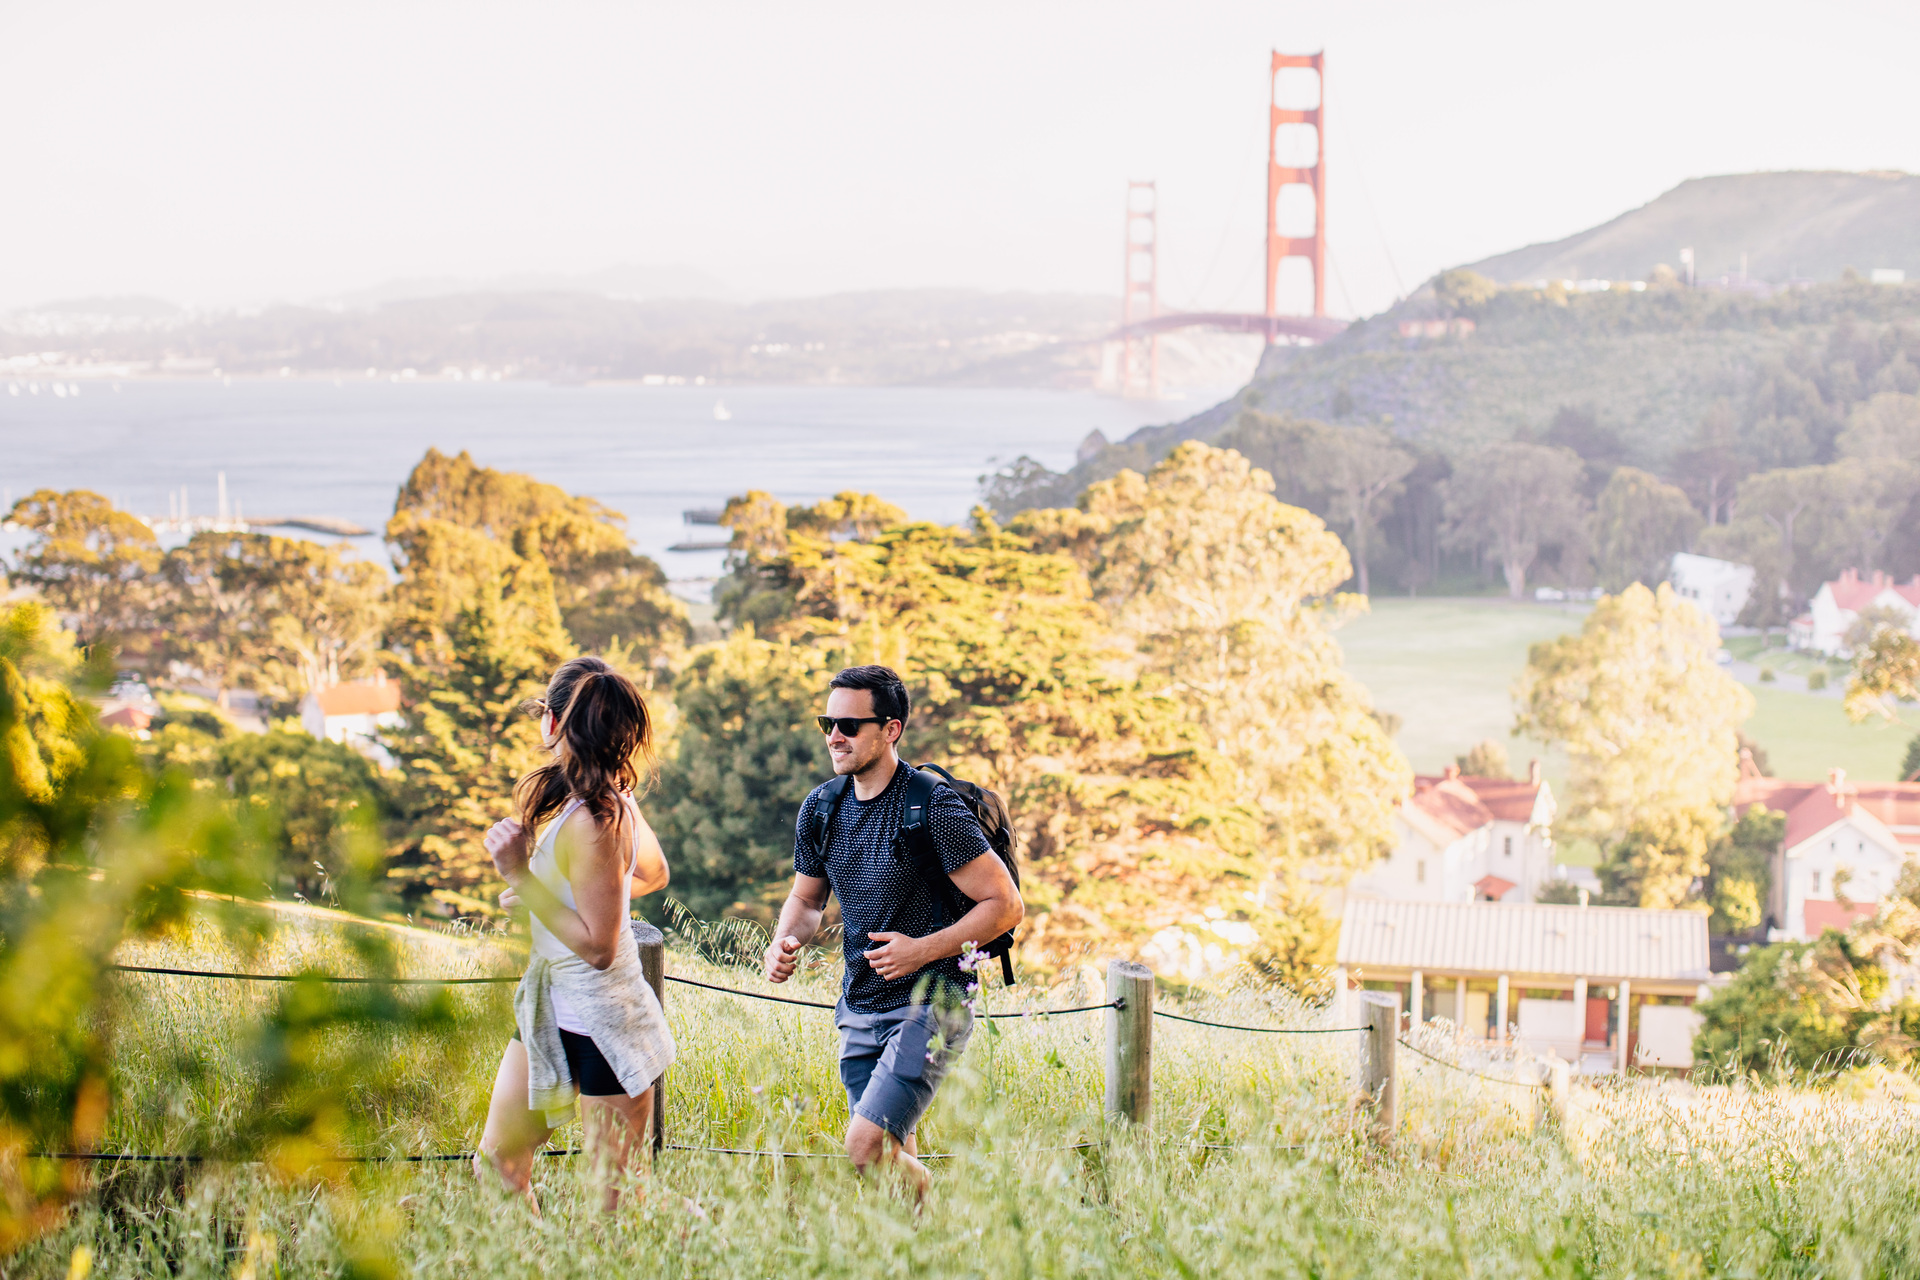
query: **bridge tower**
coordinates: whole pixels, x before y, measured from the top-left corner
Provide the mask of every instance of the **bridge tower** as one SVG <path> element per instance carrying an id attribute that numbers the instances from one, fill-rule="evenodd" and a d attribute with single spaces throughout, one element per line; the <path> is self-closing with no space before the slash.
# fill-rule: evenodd
<path id="1" fill-rule="evenodd" d="M 1154 181 L 1129 181 L 1127 195 L 1122 328 L 1157 317 L 1157 187 Z M 1123 338 L 1120 354 L 1118 388 L 1123 395 L 1157 398 L 1160 391 L 1158 333 Z"/>
<path id="2" fill-rule="evenodd" d="M 1324 51 L 1309 55 L 1289 55 L 1272 52 L 1269 91 L 1270 107 L 1266 276 L 1266 316 L 1276 317 L 1282 263 L 1291 258 L 1307 261 L 1312 277 L 1313 317 L 1325 317 L 1326 211 L 1325 206 Z M 1313 228 L 1309 234 L 1299 234 L 1310 196 Z M 1269 325 L 1266 341 L 1273 343 L 1275 330 Z"/>

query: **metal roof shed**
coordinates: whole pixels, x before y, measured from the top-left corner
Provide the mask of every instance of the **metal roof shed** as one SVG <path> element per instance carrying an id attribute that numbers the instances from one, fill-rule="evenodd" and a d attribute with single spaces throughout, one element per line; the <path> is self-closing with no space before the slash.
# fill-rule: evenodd
<path id="1" fill-rule="evenodd" d="M 1707 916 L 1695 911 L 1541 904 L 1459 903 L 1350 899 L 1345 907 L 1335 963 L 1375 978 L 1407 977 L 1412 971 L 1472 978 L 1508 976 L 1531 985 L 1567 984 L 1578 977 L 1605 984 L 1629 978 L 1647 992 L 1671 985 L 1676 993 L 1689 993 L 1710 978 Z"/>
<path id="2" fill-rule="evenodd" d="M 1349 985 L 1356 981 L 1399 989 L 1414 1021 L 1425 1021 L 1429 994 L 1435 1017 L 1448 1017 L 1460 1032 L 1505 1041 L 1513 1028 L 1508 1015 L 1517 1008 L 1521 1046 L 1551 1050 L 1588 1068 L 1625 1070 L 1636 1042 L 1634 1004 L 1673 997 L 1690 1004 L 1711 977 L 1706 914 L 1690 911 L 1537 904 L 1439 902 L 1350 898 L 1345 906 L 1336 957 L 1336 998 L 1341 1016 L 1347 1015 Z M 1662 1065 L 1687 1065 L 1693 1014 L 1655 1012 L 1651 1026 L 1681 1018 L 1679 1044 L 1653 1058 Z M 1572 999 L 1546 998 L 1551 990 L 1570 991 Z M 1606 993 L 1590 999 L 1589 985 Z"/>

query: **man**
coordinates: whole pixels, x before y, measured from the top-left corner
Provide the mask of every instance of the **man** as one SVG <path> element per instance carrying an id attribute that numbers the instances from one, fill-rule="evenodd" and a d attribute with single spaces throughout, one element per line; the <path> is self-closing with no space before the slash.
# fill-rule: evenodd
<path id="1" fill-rule="evenodd" d="M 877 1165 L 894 1167 L 924 1196 L 930 1177 L 916 1156 L 915 1128 L 971 1034 L 971 1016 L 963 1004 L 968 979 L 958 964 L 965 945 L 984 943 L 1017 926 L 1025 914 L 1016 885 L 963 801 L 949 786 L 937 786 L 927 807 L 926 827 L 941 868 L 970 904 L 952 924 L 930 861 L 923 863 L 898 841 L 913 769 L 896 751 L 911 707 L 901 677 L 882 665 L 843 669 L 831 682 L 821 729 L 826 733 L 836 779 L 813 790 L 799 810 L 794 855 L 795 880 L 765 958 L 766 977 L 777 984 L 792 976 L 799 949 L 816 935 L 830 890 L 839 899 L 844 925 L 845 976 L 835 1019 L 842 1038 L 840 1068 L 852 1113 L 845 1146 L 862 1175 Z M 823 840 L 816 842 L 816 813 L 843 786 Z"/>

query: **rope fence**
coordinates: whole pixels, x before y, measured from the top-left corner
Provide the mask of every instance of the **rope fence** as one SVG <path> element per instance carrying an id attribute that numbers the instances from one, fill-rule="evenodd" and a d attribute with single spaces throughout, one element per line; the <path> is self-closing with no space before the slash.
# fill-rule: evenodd
<path id="1" fill-rule="evenodd" d="M 1398 1085 L 1397 1049 L 1404 1047 L 1418 1056 L 1471 1077 L 1534 1091 L 1546 1089 L 1546 1084 L 1493 1075 L 1441 1058 L 1400 1035 L 1399 997 L 1373 991 L 1358 992 L 1366 1022 L 1354 1027 L 1264 1027 L 1213 1021 L 1155 1008 L 1156 981 L 1152 970 L 1133 962 L 1113 959 L 1106 968 L 1106 1001 L 1079 1006 L 986 1013 L 986 1019 L 1027 1019 L 1105 1011 L 1105 1116 L 1143 1126 L 1148 1121 L 1152 1095 L 1152 1037 L 1155 1018 L 1226 1031 L 1262 1035 L 1332 1035 L 1364 1033 L 1357 1060 L 1358 1083 L 1372 1113 L 1372 1132 L 1381 1142 L 1390 1142 L 1396 1125 Z M 520 981 L 516 976 L 417 978 L 345 976 L 321 973 L 270 974 L 113 964 L 105 967 L 118 972 L 245 982 L 320 982 L 357 985 L 427 986 L 502 985 Z M 668 981 L 733 997 L 832 1011 L 835 1004 L 736 988 L 665 973 L 665 941 L 660 932 L 636 920 L 634 930 L 645 978 L 664 1008 Z M 794 1152 L 667 1143 L 665 1139 L 666 1076 L 654 1081 L 653 1144 L 654 1150 L 764 1158 L 845 1159 L 839 1152 Z M 152 1154 L 55 1152 L 39 1157 L 58 1160 L 196 1163 L 222 1157 Z M 472 1158 L 471 1151 L 445 1154 L 328 1157 L 331 1163 L 360 1164 L 448 1162 Z M 1563 1108 L 1567 1091 L 1564 1064 L 1552 1063 L 1555 1108 Z M 1083 1142 L 1020 1152 L 988 1153 L 1008 1155 L 1085 1149 L 1103 1144 Z M 1243 1144 L 1188 1143 L 1200 1150 L 1252 1150 Z M 931 1153 L 922 1159 L 949 1160 L 965 1153 Z M 578 1155 L 577 1150 L 547 1149 L 542 1156 Z"/>
<path id="2" fill-rule="evenodd" d="M 283 982 L 315 981 L 331 984 L 416 986 L 518 984 L 519 976 L 420 978 L 343 976 L 320 973 L 266 974 L 113 964 L 104 968 L 120 972 L 255 982 Z M 732 988 L 674 975 L 665 975 L 664 980 L 746 999 L 753 999 L 831 1011 L 837 1008 L 834 1004 Z M 1068 1008 L 991 1012 L 983 1016 L 998 1019 L 1040 1017 L 1096 1011 L 1117 1006 L 1107 1003 Z"/>
<path id="3" fill-rule="evenodd" d="M 837 1005 L 732 988 L 667 974 L 664 980 L 742 998 L 782 1003 L 832 1011 L 837 1009 Z M 1110 1001 L 1098 1004 L 1066 1008 L 990 1012 L 982 1016 L 995 1019 L 1014 1019 L 1052 1016 L 1097 1011 L 1120 1006 Z"/>
<path id="4" fill-rule="evenodd" d="M 1256 1027 L 1207 1021 L 1156 1009 L 1153 1016 L 1209 1027 L 1250 1033 L 1298 1035 L 1335 1034 L 1368 1031 L 1367 1026 L 1320 1028 L 1284 1028 Z"/>
<path id="5" fill-rule="evenodd" d="M 1520 1080 L 1475 1070 L 1464 1065 L 1448 1061 L 1422 1049 L 1408 1039 L 1402 1037 L 1398 1043 L 1423 1058 L 1466 1075 L 1496 1083 L 1534 1090 L 1542 1089 L 1547 1086 L 1540 1082 Z"/>
<path id="6" fill-rule="evenodd" d="M 111 1152 L 31 1152 L 27 1158 L 97 1163 L 259 1163 L 197 1154 L 155 1154 Z M 844 1152 L 811 1152 L 734 1148 L 668 1143 L 661 1150 L 685 1153 L 789 1159 L 848 1159 Z M 465 1151 L 441 1154 L 333 1156 L 319 1158 L 322 1164 L 430 1163 L 471 1161 L 478 1153 Z M 917 1158 L 923 1161 L 944 1161 L 979 1156 L 1008 1157 L 1096 1149 L 1106 1145 L 1098 1140 L 1008 1151 L 921 1153 Z M 585 1153 L 583 1148 L 543 1148 L 535 1154 L 544 1157 L 570 1157 Z M 1207 1144 L 1210 1149 L 1235 1149 L 1225 1144 Z"/>
<path id="7" fill-rule="evenodd" d="M 410 986 L 481 985 L 518 983 L 518 976 L 418 978 L 342 976 L 318 973 L 265 974 L 114 964 L 103 966 L 112 971 L 133 973 L 193 977 L 221 980 L 288 983 L 306 981 L 317 981 L 329 984 Z"/>

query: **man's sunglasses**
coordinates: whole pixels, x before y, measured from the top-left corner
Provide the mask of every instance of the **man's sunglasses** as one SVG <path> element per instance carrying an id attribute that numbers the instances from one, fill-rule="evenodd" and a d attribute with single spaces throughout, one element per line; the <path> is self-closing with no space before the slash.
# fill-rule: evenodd
<path id="1" fill-rule="evenodd" d="M 837 727 L 842 735 L 850 738 L 858 736 L 863 725 L 868 723 L 881 724 L 887 723 L 889 718 L 873 716 L 867 717 L 833 717 L 820 715 L 816 717 L 816 723 L 823 734 L 831 735 Z"/>

